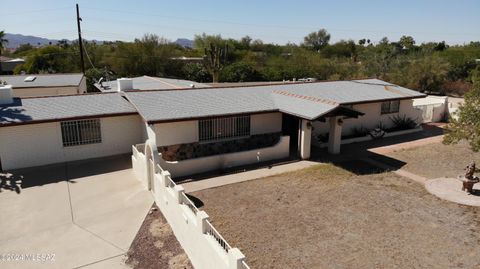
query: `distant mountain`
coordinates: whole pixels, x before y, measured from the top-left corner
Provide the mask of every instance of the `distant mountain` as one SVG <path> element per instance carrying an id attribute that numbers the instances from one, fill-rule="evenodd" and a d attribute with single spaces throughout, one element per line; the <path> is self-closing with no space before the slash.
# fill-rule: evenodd
<path id="1" fill-rule="evenodd" d="M 5 33 L 5 37 L 8 41 L 6 48 L 17 48 L 23 44 L 30 44 L 33 46 L 42 46 L 52 44 L 57 44 L 60 39 L 51 39 L 34 36 L 18 34 Z M 194 41 L 189 39 L 184 38 L 180 38 L 173 42 L 187 48 L 193 48 L 194 44 Z M 102 44 L 104 41 L 92 40 L 98 44 Z M 67 40 L 69 44 L 73 41 Z M 92 41 L 86 40 L 88 43 Z"/>
<path id="2" fill-rule="evenodd" d="M 179 38 L 173 43 L 175 43 L 181 46 L 188 48 L 193 48 L 194 46 L 194 41 L 189 39 L 183 38 Z"/>
<path id="3" fill-rule="evenodd" d="M 19 34 L 15 34 L 5 33 L 5 37 L 8 41 L 7 45 L 5 46 L 8 48 L 18 48 L 20 45 L 25 44 L 30 44 L 34 46 L 41 45 L 56 44 L 59 40 L 43 38 L 41 37 L 23 35 Z"/>

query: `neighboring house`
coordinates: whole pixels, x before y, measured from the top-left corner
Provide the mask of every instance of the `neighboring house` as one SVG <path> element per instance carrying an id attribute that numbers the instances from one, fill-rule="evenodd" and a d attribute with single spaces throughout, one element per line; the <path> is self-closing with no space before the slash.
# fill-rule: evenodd
<path id="1" fill-rule="evenodd" d="M 103 92 L 114 92 L 119 91 L 119 82 L 123 80 L 127 80 L 131 81 L 128 86 L 121 89 L 120 90 L 162 90 L 181 89 L 196 88 L 200 88 L 211 87 L 205 84 L 199 83 L 193 81 L 174 79 L 156 77 L 146 76 L 139 77 L 129 78 L 124 78 L 117 80 L 100 82 L 93 85 L 100 91 Z"/>
<path id="2" fill-rule="evenodd" d="M 158 163 L 176 177 L 293 156 L 307 160 L 318 133 L 328 132 L 328 148 L 331 153 L 339 153 L 343 134 L 350 133 L 355 126 L 374 126 L 381 120 L 385 126 L 392 125 L 390 117 L 397 115 L 418 116 L 418 111 L 412 107 L 412 100 L 426 95 L 376 79 L 364 80 L 308 83 L 263 86 L 169 90 L 142 90 L 74 96 L 15 99 L 0 106 L 0 158 L 5 169 L 103 156 L 125 152 L 134 144 L 132 162 L 137 175 L 148 184 L 155 169 L 151 164 Z M 72 119 L 75 131 L 72 138 L 68 127 Z M 94 122 L 85 121 L 99 119 Z"/>
<path id="3" fill-rule="evenodd" d="M 80 73 L 76 73 L 72 74 L 40 74 L 16 75 L 0 76 L 0 81 L 5 82 L 13 87 L 13 93 L 14 97 L 28 97 L 51 96 L 70 95 L 86 93 L 87 89 L 85 76 Z"/>
<path id="4" fill-rule="evenodd" d="M 6 75 L 13 74 L 15 69 L 17 65 L 20 65 L 25 63 L 25 60 L 20 58 L 15 58 L 15 59 L 3 56 L 0 56 L 0 64 L 1 66 L 0 71 L 0 75 Z"/>
<path id="5" fill-rule="evenodd" d="M 141 119 L 132 105 L 118 94 L 114 93 L 104 94 L 90 94 L 66 96 L 22 98 L 9 99 L 5 93 L 5 89 L 0 88 L 3 93 L 0 106 L 0 161 L 2 169 L 10 169 L 34 166 L 107 156 L 131 152 L 131 145 L 144 141 L 142 132 Z"/>

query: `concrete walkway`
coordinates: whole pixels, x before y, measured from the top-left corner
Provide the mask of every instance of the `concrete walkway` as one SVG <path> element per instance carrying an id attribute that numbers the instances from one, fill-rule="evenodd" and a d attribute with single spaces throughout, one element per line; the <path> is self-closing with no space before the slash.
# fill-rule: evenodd
<path id="1" fill-rule="evenodd" d="M 480 188 L 479 184 L 475 184 L 474 187 L 475 194 L 468 194 L 464 191 L 461 190 L 462 184 L 458 179 L 450 178 L 437 178 L 439 179 L 428 180 L 425 185 L 427 191 L 436 196 L 442 199 L 460 204 L 471 206 L 475 206 L 480 207 Z"/>
<path id="2" fill-rule="evenodd" d="M 181 184 L 185 189 L 185 192 L 189 193 L 206 189 L 247 181 L 292 171 L 303 169 L 320 163 L 312 161 L 300 161 L 291 163 L 274 166 L 270 168 L 262 168 L 239 173 L 232 174 L 209 178 L 207 179 L 189 182 Z"/>
<path id="3" fill-rule="evenodd" d="M 16 171 L 25 176 L 25 186 L 19 194 L 4 190 L 0 195 L 0 254 L 54 254 L 54 261 L 0 261 L 0 268 L 128 268 L 123 261 L 126 253 L 153 202 L 151 196 L 134 177 L 131 169 L 116 170 L 125 167 L 118 164 L 119 160 L 110 159 L 40 167 Z M 122 159 L 122 163 L 129 164 Z"/>

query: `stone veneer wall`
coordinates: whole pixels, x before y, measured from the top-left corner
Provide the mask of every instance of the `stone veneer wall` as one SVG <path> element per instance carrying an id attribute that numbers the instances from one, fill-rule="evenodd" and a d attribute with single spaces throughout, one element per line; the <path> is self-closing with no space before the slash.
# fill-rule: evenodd
<path id="1" fill-rule="evenodd" d="M 158 147 L 158 152 L 162 154 L 162 158 L 167 161 L 179 161 L 196 158 L 211 156 L 213 155 L 230 153 L 255 149 L 258 148 L 270 147 L 278 143 L 282 133 L 270 133 L 266 134 L 253 135 L 247 138 L 214 142 L 211 143 L 199 142 Z"/>

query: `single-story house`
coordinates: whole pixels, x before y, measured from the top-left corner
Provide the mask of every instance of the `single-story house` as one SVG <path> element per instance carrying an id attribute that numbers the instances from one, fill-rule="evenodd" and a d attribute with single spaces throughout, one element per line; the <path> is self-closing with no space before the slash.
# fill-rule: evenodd
<path id="1" fill-rule="evenodd" d="M 15 75 L 0 76 L 0 81 L 5 82 L 13 87 L 13 97 L 27 97 L 52 96 L 82 94 L 87 92 L 86 77 L 80 73 L 73 73 L 71 74 L 37 74 Z"/>
<path id="2" fill-rule="evenodd" d="M 393 125 L 392 117 L 401 116 L 417 119 L 419 111 L 413 108 L 413 99 L 426 97 L 424 94 L 376 79 L 363 80 L 298 83 L 279 85 L 214 88 L 201 88 L 161 90 L 134 90 L 73 96 L 33 98 L 7 98 L 0 107 L 0 157 L 4 170 L 14 168 L 117 154 L 133 150 L 132 162 L 137 175 L 149 184 L 153 164 L 157 163 L 176 177 L 253 163 L 290 157 L 309 158 L 312 145 L 319 135 L 327 134 L 326 144 L 330 153 L 339 154 L 342 137 L 359 127 L 374 128 L 381 122 L 382 128 L 387 129 Z"/>
<path id="3" fill-rule="evenodd" d="M 0 87 L 0 170 L 4 170 L 57 163 L 108 156 L 131 152 L 131 146 L 145 141 L 141 119 L 132 105 L 117 93 L 72 95 L 66 96 L 12 98 L 5 94 L 9 87 Z"/>
<path id="4" fill-rule="evenodd" d="M 101 92 L 116 92 L 120 90 L 164 90 L 179 89 L 198 88 L 202 88 L 209 87 L 209 85 L 187 80 L 174 79 L 157 77 L 147 76 L 142 76 L 138 77 L 128 78 L 123 78 L 115 80 L 109 81 L 100 81 L 99 83 L 95 83 L 94 86 Z"/>
<path id="5" fill-rule="evenodd" d="M 25 63 L 25 60 L 21 58 L 11 58 L 3 56 L 0 56 L 0 75 L 4 75 L 13 74 L 14 72 L 14 70 L 17 66 Z"/>

